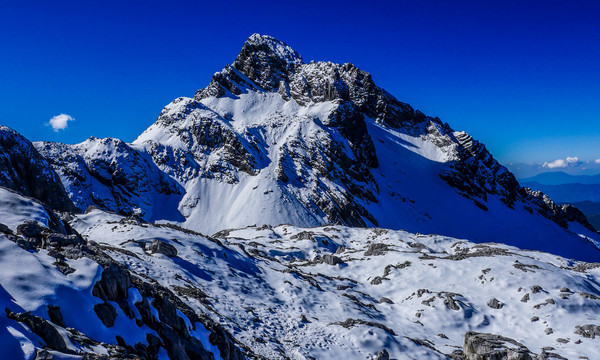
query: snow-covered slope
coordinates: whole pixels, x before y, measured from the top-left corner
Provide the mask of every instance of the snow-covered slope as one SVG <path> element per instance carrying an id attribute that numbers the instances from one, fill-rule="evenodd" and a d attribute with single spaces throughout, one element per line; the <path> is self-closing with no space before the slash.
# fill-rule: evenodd
<path id="1" fill-rule="evenodd" d="M 36 143 L 38 150 L 50 160 L 76 205 L 83 211 L 90 205 L 125 215 L 136 214 L 150 221 L 174 221 L 186 227 L 209 234 L 223 229 L 257 224 L 311 226 L 333 223 L 355 226 L 377 226 L 414 232 L 435 233 L 478 241 L 504 242 L 526 248 L 548 251 L 583 260 L 600 260 L 600 253 L 591 246 L 600 239 L 577 208 L 558 206 L 542 194 L 521 187 L 510 172 L 496 161 L 483 145 L 465 133 L 452 130 L 449 125 L 416 111 L 375 85 L 369 74 L 348 63 L 341 65 L 325 62 L 304 63 L 300 55 L 289 46 L 274 38 L 255 34 L 248 39 L 232 65 L 215 74 L 210 84 L 191 98 L 178 98 L 164 108 L 157 120 L 130 145 L 113 139 L 91 139 L 77 145 Z"/>
<path id="2" fill-rule="evenodd" d="M 143 273 L 127 267 L 129 262 L 119 263 L 111 258 L 113 249 L 83 238 L 68 224 L 72 219 L 65 213 L 61 215 L 48 210 L 39 202 L 5 189 L 0 188 L 0 253 L 0 348 L 5 359 L 116 359 L 220 359 L 221 354 L 227 354 L 224 358 L 240 360 L 246 356 L 254 357 L 251 351 L 244 350 L 221 326 L 183 303 L 172 290 L 162 287 Z M 119 226 L 109 222 L 116 218 L 106 213 L 103 218 L 107 233 Z M 212 243 L 206 238 L 197 238 L 198 246 Z"/>
<path id="3" fill-rule="evenodd" d="M 0 216 L 11 230 L 21 229 L 21 235 L 12 235 L 4 228 L 0 237 L 0 304 L 8 310 L 0 315 L 0 345 L 7 358 L 28 359 L 49 353 L 56 359 L 88 359 L 93 355 L 109 358 L 218 359 L 266 358 L 271 359 L 460 359 L 473 358 L 481 349 L 474 345 L 495 333 L 495 350 L 507 354 L 511 351 L 497 344 L 499 335 L 522 344 L 513 351 L 529 355 L 520 359 L 595 359 L 600 333 L 600 264 L 578 262 L 546 253 L 520 250 L 507 245 L 487 243 L 480 244 L 439 235 L 426 235 L 375 228 L 352 228 L 339 225 L 301 228 L 290 225 L 255 227 L 223 231 L 210 238 L 172 225 L 151 224 L 94 209 L 75 217 L 64 215 L 59 219 L 35 201 L 0 188 Z M 44 226 L 39 237 L 19 225 L 30 219 Z M 59 235 L 58 222 L 72 236 Z"/>

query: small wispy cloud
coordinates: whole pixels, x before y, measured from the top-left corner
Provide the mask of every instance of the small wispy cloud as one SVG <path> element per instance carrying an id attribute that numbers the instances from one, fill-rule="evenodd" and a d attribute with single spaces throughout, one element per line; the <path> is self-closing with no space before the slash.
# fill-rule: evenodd
<path id="1" fill-rule="evenodd" d="M 595 160 L 594 161 L 595 164 L 600 164 L 600 159 L 597 159 Z"/>
<path id="2" fill-rule="evenodd" d="M 577 157 L 567 157 L 564 159 L 557 159 L 553 161 L 549 162 L 544 162 L 543 167 L 552 169 L 559 168 L 565 168 L 572 165 L 579 163 L 579 158 Z"/>
<path id="3" fill-rule="evenodd" d="M 61 114 L 55 116 L 51 118 L 47 124 L 48 125 L 52 127 L 55 132 L 66 129 L 69 121 L 73 121 L 75 120 L 72 116 L 65 114 Z"/>

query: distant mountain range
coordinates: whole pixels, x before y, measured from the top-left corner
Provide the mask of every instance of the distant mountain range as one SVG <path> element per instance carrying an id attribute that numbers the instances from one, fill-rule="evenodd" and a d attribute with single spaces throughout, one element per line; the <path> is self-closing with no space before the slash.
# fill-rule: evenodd
<path id="1" fill-rule="evenodd" d="M 545 172 L 529 178 L 519 179 L 522 185 L 547 194 L 556 202 L 566 204 L 570 204 L 581 210 L 587 217 L 589 221 L 595 229 L 600 230 L 600 175 L 571 175 L 564 172 Z"/>
<path id="2" fill-rule="evenodd" d="M 544 185 L 552 185 L 575 184 L 600 184 L 600 174 L 596 175 L 571 175 L 560 171 L 555 172 L 544 172 L 532 177 L 518 179 L 523 185 L 534 182 Z"/>

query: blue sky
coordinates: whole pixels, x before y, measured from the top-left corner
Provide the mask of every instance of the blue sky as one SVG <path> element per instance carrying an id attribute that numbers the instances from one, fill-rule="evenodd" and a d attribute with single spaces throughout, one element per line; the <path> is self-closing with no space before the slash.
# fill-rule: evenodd
<path id="1" fill-rule="evenodd" d="M 360 1 L 182 2 L 109 2 L 91 1 L 3 2 L 0 9 L 0 123 L 14 128 L 32 140 L 47 140 L 75 143 L 92 136 L 102 137 L 111 136 L 131 141 L 156 119 L 163 106 L 178 96 L 190 96 L 208 83 L 213 73 L 232 62 L 247 37 L 254 32 L 278 37 L 299 51 L 305 59 L 352 63 L 373 74 L 374 81 L 398 98 L 429 115 L 438 116 L 457 130 L 465 130 L 486 144 L 493 154 L 504 163 L 525 162 L 540 163 L 575 157 L 582 163 L 600 158 L 600 45 L 600 1 L 467 2 L 455 1 Z M 55 132 L 47 123 L 52 117 L 64 113 L 74 118 L 65 129 Z"/>

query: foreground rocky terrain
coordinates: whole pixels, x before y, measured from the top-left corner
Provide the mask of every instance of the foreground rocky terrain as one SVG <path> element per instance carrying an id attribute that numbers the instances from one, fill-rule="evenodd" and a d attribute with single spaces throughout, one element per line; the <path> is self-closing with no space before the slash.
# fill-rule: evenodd
<path id="1" fill-rule="evenodd" d="M 0 126 L 0 349 L 10 359 L 380 359 L 595 359 L 600 342 L 600 237 L 577 208 L 557 205 L 547 195 L 523 187 L 477 140 L 411 108 L 375 85 L 369 74 L 349 64 L 305 63 L 297 52 L 279 40 L 255 34 L 248 39 L 232 65 L 215 74 L 208 86 L 191 98 L 178 98 L 164 108 L 157 120 L 131 145 L 117 139 L 92 138 L 75 145 L 44 142 L 32 143 L 11 129 Z"/>
<path id="2" fill-rule="evenodd" d="M 409 359 L 480 359 L 470 355 L 490 351 L 528 354 L 518 358 L 594 359 L 600 334 L 600 264 L 578 262 L 546 253 L 520 250 L 503 244 L 482 244 L 436 235 L 426 235 L 375 228 L 353 228 L 337 225 L 301 229 L 290 225 L 254 227 L 222 231 L 210 237 L 170 225 L 148 223 L 94 209 L 78 216 L 48 214 L 39 203 L 2 189 L 0 214 L 8 226 L 0 237 L 0 283 L 3 289 L 1 300 L 7 312 L 2 318 L 2 349 L 27 358 L 47 352 L 57 358 L 79 358 L 86 353 L 120 358 L 223 359 L 263 358 L 280 359 L 376 358 Z"/>

